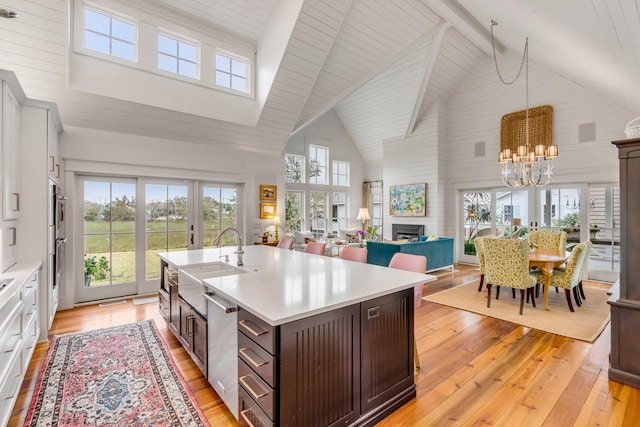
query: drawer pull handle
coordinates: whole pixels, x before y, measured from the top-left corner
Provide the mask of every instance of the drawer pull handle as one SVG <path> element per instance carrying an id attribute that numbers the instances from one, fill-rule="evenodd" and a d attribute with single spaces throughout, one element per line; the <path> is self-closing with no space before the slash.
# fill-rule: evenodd
<path id="1" fill-rule="evenodd" d="M 250 375 L 240 376 L 239 379 L 240 383 L 246 388 L 255 400 L 257 400 L 269 394 L 267 393 L 269 392 L 263 392 L 260 394 L 256 393 L 248 384 L 245 380 L 245 378 L 250 378 Z"/>
<path id="2" fill-rule="evenodd" d="M 256 329 L 260 329 L 255 324 L 249 320 L 240 320 L 239 322 L 241 326 L 245 328 L 247 330 L 253 335 L 257 337 L 268 333 L 268 331 L 264 330 L 257 331 Z M 252 328 L 249 324 L 254 326 L 256 328 Z"/>
<path id="3" fill-rule="evenodd" d="M 255 427 L 254 425 L 249 419 L 247 415 L 247 413 L 251 412 L 251 409 L 247 409 L 243 411 L 240 412 L 241 416 L 246 423 L 249 427 Z"/>
<path id="4" fill-rule="evenodd" d="M 49 171 L 50 172 L 54 172 L 55 168 L 55 160 L 54 156 L 49 156 L 49 157 L 51 161 L 51 167 Z"/>
<path id="5" fill-rule="evenodd" d="M 248 353 L 249 350 L 254 355 L 259 357 L 259 355 L 249 348 L 240 348 L 239 351 L 244 358 L 245 358 L 255 367 L 259 367 L 268 364 L 268 361 L 261 360 L 263 361 L 260 362 L 256 362 Z"/>
<path id="6" fill-rule="evenodd" d="M 15 193 L 11 193 L 15 196 L 16 204 L 16 208 L 12 210 L 15 212 L 21 211 L 20 210 L 20 193 L 14 192 Z"/>

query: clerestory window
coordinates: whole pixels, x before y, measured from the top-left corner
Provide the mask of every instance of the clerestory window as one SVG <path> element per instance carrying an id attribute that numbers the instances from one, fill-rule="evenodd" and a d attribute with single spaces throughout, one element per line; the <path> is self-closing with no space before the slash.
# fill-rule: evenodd
<path id="1" fill-rule="evenodd" d="M 215 76 L 216 85 L 245 93 L 249 93 L 248 77 L 249 67 L 249 60 L 226 52 L 218 51 L 216 54 L 216 78 Z"/>
<path id="2" fill-rule="evenodd" d="M 158 69 L 196 79 L 199 75 L 198 67 L 199 51 L 199 47 L 198 42 L 188 41 L 177 36 L 164 33 L 158 33 Z"/>
<path id="3" fill-rule="evenodd" d="M 136 61 L 137 54 L 136 50 L 137 32 L 137 28 L 136 21 L 132 18 L 125 17 L 121 15 L 87 4 L 84 11 L 84 47 L 90 50 L 111 56 L 134 62 Z"/>

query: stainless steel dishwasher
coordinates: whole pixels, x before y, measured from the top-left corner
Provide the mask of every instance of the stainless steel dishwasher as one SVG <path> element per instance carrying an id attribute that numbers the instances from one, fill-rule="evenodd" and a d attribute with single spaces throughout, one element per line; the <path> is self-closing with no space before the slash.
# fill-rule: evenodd
<path id="1" fill-rule="evenodd" d="M 203 295 L 207 302 L 208 330 L 208 380 L 237 420 L 238 418 L 238 353 L 237 326 L 237 306 L 221 297 L 205 287 Z"/>

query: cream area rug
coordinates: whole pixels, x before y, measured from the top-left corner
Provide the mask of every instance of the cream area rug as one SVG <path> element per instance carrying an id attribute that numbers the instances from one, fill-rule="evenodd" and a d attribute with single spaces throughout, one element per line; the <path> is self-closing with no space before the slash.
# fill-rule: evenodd
<path id="1" fill-rule="evenodd" d="M 572 298 L 575 312 L 569 311 L 564 291 L 556 293 L 555 288 L 550 288 L 548 300 L 551 311 L 545 311 L 541 290 L 540 297 L 536 299 L 536 309 L 529 303 L 525 303 L 523 315 L 519 315 L 520 296 L 518 290 L 514 300 L 510 288 L 501 288 L 500 299 L 495 299 L 496 289 L 492 286 L 492 296 L 491 307 L 487 309 L 487 292 L 484 286 L 482 292 L 477 291 L 479 282 L 475 281 L 422 298 L 425 300 L 492 317 L 535 329 L 589 342 L 593 342 L 599 336 L 610 320 L 610 309 L 607 303 L 608 297 L 606 290 L 584 286 L 585 298 L 581 307 L 577 306 Z"/>

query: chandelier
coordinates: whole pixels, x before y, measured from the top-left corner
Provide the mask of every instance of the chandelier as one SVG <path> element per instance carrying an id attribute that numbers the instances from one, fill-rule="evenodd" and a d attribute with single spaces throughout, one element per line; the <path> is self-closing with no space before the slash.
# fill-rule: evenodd
<path id="1" fill-rule="evenodd" d="M 528 187 L 545 186 L 551 182 L 555 173 L 555 160 L 558 155 L 558 145 L 532 144 L 530 140 L 529 89 L 528 62 L 528 37 L 525 43 L 522 59 L 518 73 L 511 81 L 506 81 L 503 77 L 498 66 L 493 31 L 493 27 L 498 23 L 491 20 L 491 36 L 494 62 L 496 70 L 501 82 L 507 85 L 513 84 L 520 76 L 524 66 L 525 72 L 526 104 L 524 130 L 524 140 L 513 141 L 516 148 L 513 152 L 510 147 L 502 149 L 499 154 L 498 161 L 502 166 L 501 175 L 502 183 L 510 187 Z"/>

